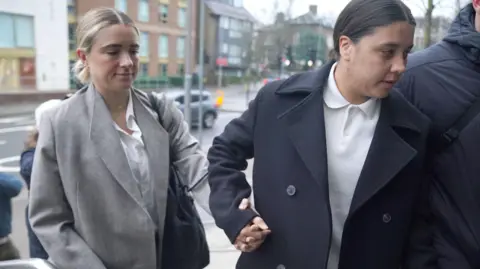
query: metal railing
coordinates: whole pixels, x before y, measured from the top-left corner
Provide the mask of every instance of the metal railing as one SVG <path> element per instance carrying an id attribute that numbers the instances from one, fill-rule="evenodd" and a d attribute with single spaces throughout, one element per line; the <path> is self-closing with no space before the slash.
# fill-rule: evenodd
<path id="1" fill-rule="evenodd" d="M 6 261 L 0 262 L 0 269 L 59 269 L 49 262 L 41 259 L 24 259 L 22 260 L 16 260 Z"/>

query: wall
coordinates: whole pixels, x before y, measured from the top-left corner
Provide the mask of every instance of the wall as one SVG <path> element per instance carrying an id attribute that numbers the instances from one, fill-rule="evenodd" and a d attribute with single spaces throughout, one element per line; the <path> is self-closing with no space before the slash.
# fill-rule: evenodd
<path id="1" fill-rule="evenodd" d="M 14 1 L 0 1 L 0 11 L 22 15 L 34 16 L 35 64 L 36 88 L 39 90 L 67 90 L 69 85 L 68 62 L 68 46 L 67 21 L 67 0 L 45 0 L 41 1 L 35 0 L 16 0 Z"/>
<path id="2" fill-rule="evenodd" d="M 36 68 L 37 88 L 44 91 L 55 90 L 65 90 L 69 88 L 69 76 L 70 72 L 69 67 L 68 35 L 67 0 L 28 0 L 31 1 L 30 5 L 34 7 L 36 12 L 35 17 L 35 33 L 36 55 Z"/>

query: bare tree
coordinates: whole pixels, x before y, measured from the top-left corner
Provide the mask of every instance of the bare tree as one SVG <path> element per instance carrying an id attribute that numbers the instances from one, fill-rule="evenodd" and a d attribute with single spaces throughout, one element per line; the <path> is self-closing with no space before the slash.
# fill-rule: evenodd
<path id="1" fill-rule="evenodd" d="M 427 0 L 427 5 L 425 11 L 425 16 L 424 35 L 424 46 L 425 48 L 430 46 L 432 42 L 431 39 L 432 23 L 433 15 L 432 17 L 433 11 L 436 5 L 433 2 L 433 0 Z"/>
<path id="2" fill-rule="evenodd" d="M 441 4 L 442 0 L 422 0 L 420 5 L 417 0 L 410 0 L 410 2 L 414 4 L 422 10 L 424 15 L 424 33 L 423 31 L 424 37 L 423 36 L 424 45 L 424 49 L 432 44 L 432 31 L 433 13 L 436 8 Z"/>

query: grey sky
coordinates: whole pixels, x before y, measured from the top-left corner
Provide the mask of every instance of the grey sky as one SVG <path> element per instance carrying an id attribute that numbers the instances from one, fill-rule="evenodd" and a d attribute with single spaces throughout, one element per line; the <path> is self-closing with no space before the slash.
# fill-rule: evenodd
<path id="1" fill-rule="evenodd" d="M 292 11 L 291 9 L 292 16 L 298 16 L 308 11 L 308 6 L 315 3 L 318 7 L 318 12 L 322 15 L 335 19 L 340 12 L 349 0 L 293 0 Z M 274 8 L 274 4 L 276 0 L 243 0 L 245 7 L 259 20 L 264 23 L 268 23 L 273 20 Z M 434 15 L 441 15 L 449 17 L 453 17 L 455 12 L 455 0 L 433 0 L 440 4 L 438 8 L 434 10 Z M 404 0 L 412 10 L 415 16 L 421 16 L 424 12 L 424 6 L 427 0 Z M 288 5 L 288 0 L 278 0 L 279 8 L 284 11 Z M 463 5 L 469 2 L 469 0 L 460 0 Z"/>

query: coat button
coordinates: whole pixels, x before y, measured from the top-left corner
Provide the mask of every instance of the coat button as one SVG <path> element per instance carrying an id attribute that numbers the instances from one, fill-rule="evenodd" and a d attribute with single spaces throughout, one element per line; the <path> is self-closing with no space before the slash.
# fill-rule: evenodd
<path id="1" fill-rule="evenodd" d="M 383 213 L 382 219 L 384 223 L 389 223 L 391 220 L 391 215 L 387 213 L 385 213 L 384 215 Z"/>
<path id="2" fill-rule="evenodd" d="M 277 265 L 276 269 L 286 269 L 286 267 L 282 264 L 278 264 L 280 265 Z"/>
<path id="3" fill-rule="evenodd" d="M 287 194 L 290 196 L 291 196 L 295 195 L 296 191 L 296 190 L 295 186 L 291 185 L 289 185 L 286 190 Z"/>

